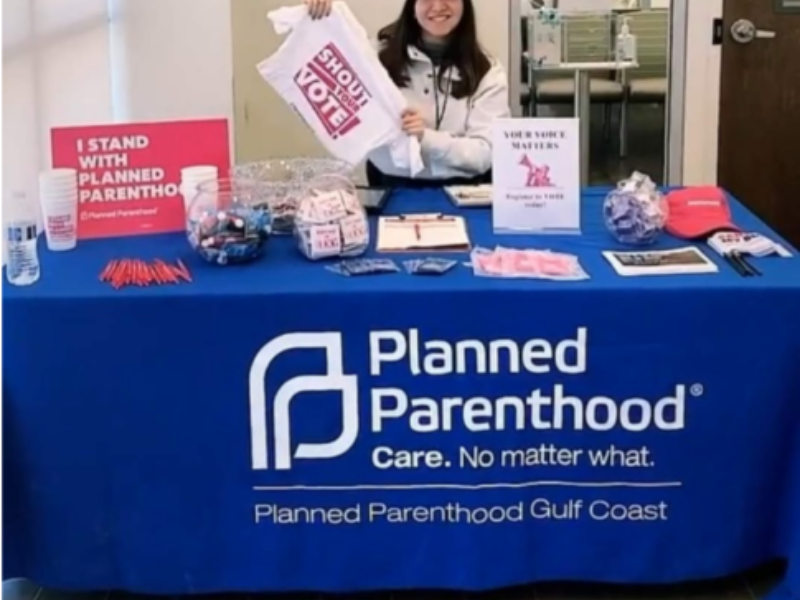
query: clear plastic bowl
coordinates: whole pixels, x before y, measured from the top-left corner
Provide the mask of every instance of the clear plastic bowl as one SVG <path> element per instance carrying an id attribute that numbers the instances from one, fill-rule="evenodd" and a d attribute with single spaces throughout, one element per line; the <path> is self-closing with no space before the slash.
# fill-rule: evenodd
<path id="1" fill-rule="evenodd" d="M 336 175 L 350 179 L 353 174 L 353 167 L 344 161 L 327 158 L 297 158 L 293 159 L 276 159 L 237 165 L 232 170 L 233 177 L 239 177 L 260 182 L 268 190 L 266 203 L 272 217 L 272 230 L 274 235 L 291 235 L 294 230 L 294 219 L 300 202 L 309 182 L 321 176 Z"/>
<path id="2" fill-rule="evenodd" d="M 323 175 L 310 181 L 306 187 L 295 218 L 295 236 L 301 253 L 310 260 L 318 260 L 329 258 L 361 256 L 369 248 L 370 236 L 369 225 L 366 212 L 358 199 L 356 187 L 350 179 L 337 175 Z"/>
<path id="3" fill-rule="evenodd" d="M 261 182 L 240 178 L 206 182 L 201 184 L 187 211 L 186 229 L 190 245 L 207 262 L 222 265 L 231 265 L 249 263 L 261 257 L 271 234 L 271 218 L 266 201 L 268 191 Z"/>

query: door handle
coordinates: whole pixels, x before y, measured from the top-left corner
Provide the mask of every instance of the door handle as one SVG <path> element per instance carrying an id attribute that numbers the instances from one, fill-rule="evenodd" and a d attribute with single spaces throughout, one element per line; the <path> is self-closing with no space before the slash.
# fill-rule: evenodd
<path id="1" fill-rule="evenodd" d="M 730 33 L 733 40 L 740 44 L 748 44 L 757 39 L 772 39 L 776 37 L 776 33 L 773 31 L 758 29 L 752 21 L 745 19 L 739 19 L 733 23 L 730 29 Z"/>

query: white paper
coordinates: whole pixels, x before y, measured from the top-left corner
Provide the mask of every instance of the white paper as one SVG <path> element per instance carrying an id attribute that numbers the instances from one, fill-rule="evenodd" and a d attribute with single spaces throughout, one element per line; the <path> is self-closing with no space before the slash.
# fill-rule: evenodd
<path id="1" fill-rule="evenodd" d="M 348 213 L 342 197 L 339 192 L 331 192 L 317 197 L 314 201 L 316 215 L 320 220 L 327 221 L 338 221 L 346 217 Z"/>
<path id="2" fill-rule="evenodd" d="M 694 247 L 686 247 L 667 251 L 654 251 L 622 252 L 607 251 L 602 254 L 620 276 L 676 275 L 705 274 L 717 273 L 719 270 L 715 263 L 711 262 L 700 250 Z"/>
<path id="3" fill-rule="evenodd" d="M 575 233 L 581 233 L 580 147 L 579 120 L 570 118 L 544 119 L 497 119 L 493 126 L 493 224 L 497 233 Z"/>
<path id="4" fill-rule="evenodd" d="M 365 217 L 359 213 L 342 219 L 339 223 L 341 229 L 343 244 L 346 248 L 357 246 L 362 246 L 367 244 L 369 238 L 368 223 Z"/>
<path id="5" fill-rule="evenodd" d="M 311 227 L 310 236 L 311 253 L 314 258 L 320 258 L 328 256 L 337 256 L 342 252 L 341 235 L 341 231 L 338 225 L 319 225 Z"/>
<path id="6" fill-rule="evenodd" d="M 492 205 L 492 186 L 488 184 L 483 184 L 476 186 L 453 186 L 445 187 L 445 192 L 458 207 L 487 207 Z"/>

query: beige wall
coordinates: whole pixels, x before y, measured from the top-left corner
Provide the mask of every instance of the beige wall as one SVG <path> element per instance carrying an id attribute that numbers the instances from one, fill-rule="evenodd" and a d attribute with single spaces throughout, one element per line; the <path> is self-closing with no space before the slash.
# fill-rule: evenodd
<path id="1" fill-rule="evenodd" d="M 308 129 L 260 77 L 255 68 L 256 64 L 278 49 L 281 39 L 271 29 L 266 18 L 267 11 L 289 4 L 295 4 L 296 0 L 233 0 L 232 7 L 234 77 L 234 120 L 237 162 L 298 155 L 321 156 L 324 152 Z M 507 66 L 509 62 L 509 2 L 505 0 L 475 0 L 482 44 Z M 399 12 L 403 0 L 346 0 L 354 13 L 371 34 L 392 20 Z"/>

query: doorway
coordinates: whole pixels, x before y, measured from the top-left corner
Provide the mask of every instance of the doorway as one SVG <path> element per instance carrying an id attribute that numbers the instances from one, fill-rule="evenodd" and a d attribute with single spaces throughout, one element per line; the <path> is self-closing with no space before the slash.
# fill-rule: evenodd
<path id="1" fill-rule="evenodd" d="M 800 5 L 790 0 L 725 0 L 721 28 L 722 60 L 719 136 L 718 183 L 796 247 L 800 247 L 800 153 L 797 148 L 800 137 L 800 69 L 797 58 L 800 54 Z"/>
<path id="2" fill-rule="evenodd" d="M 588 155 L 588 174 L 584 172 L 584 185 L 613 185 L 638 169 L 662 184 L 673 178 L 668 171 L 668 135 L 672 136 L 670 114 L 675 86 L 671 38 L 676 3 L 679 15 L 685 2 L 668 0 L 610 0 L 600 3 L 589 0 L 567 3 L 563 0 L 556 0 L 555 4 L 562 12 L 560 63 L 535 68 L 527 57 L 535 52 L 532 41 L 536 26 L 534 17 L 544 4 L 543 0 L 514 0 L 511 6 L 520 13 L 512 18 L 511 29 L 512 56 L 521 56 L 519 67 L 515 65 L 512 74 L 521 74 L 512 89 L 513 98 L 519 98 L 518 115 L 563 117 L 576 115 L 576 105 L 588 103 L 589 109 L 580 117 L 590 123 L 588 135 L 590 142 L 584 150 Z M 625 30 L 636 38 L 635 60 L 623 63 L 616 60 L 616 39 Z M 588 94 L 576 93 L 574 81 L 576 69 L 589 72 Z"/>

